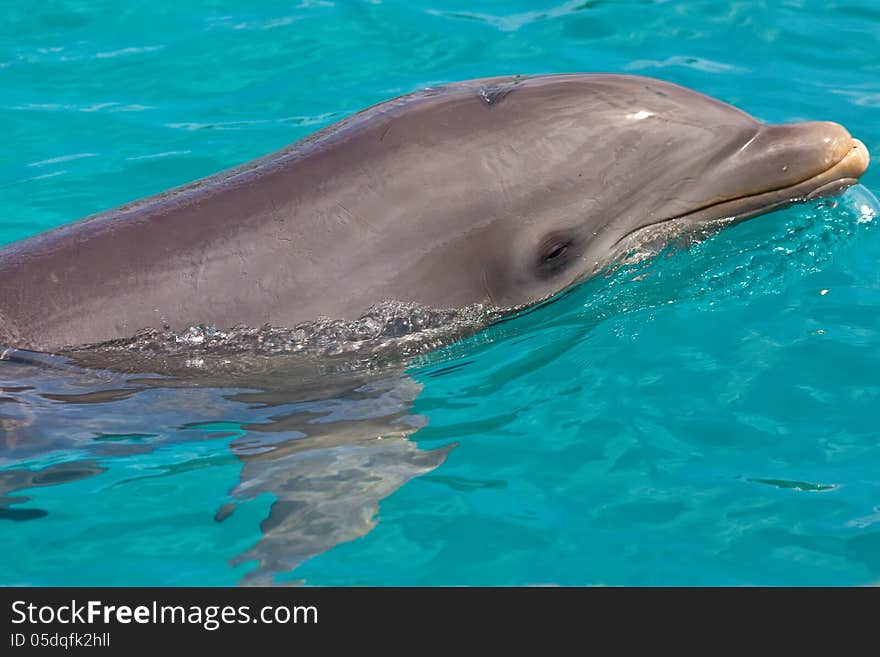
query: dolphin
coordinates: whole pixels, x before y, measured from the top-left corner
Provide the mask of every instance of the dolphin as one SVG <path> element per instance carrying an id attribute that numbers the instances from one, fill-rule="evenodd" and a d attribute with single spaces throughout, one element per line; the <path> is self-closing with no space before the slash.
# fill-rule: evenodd
<path id="1" fill-rule="evenodd" d="M 480 304 L 493 308 L 515 308 L 539 303 L 596 273 L 652 231 L 672 227 L 678 232 L 723 221 L 734 222 L 793 203 L 838 192 L 857 181 L 870 161 L 865 146 L 837 123 L 812 121 L 770 126 L 716 99 L 666 81 L 618 74 L 562 74 L 487 78 L 423 90 L 373 106 L 284 149 L 225 172 L 14 243 L 0 251 L 0 345 L 39 351 L 54 351 L 128 337 L 145 328 L 166 326 L 179 331 L 191 326 L 291 326 L 320 317 L 354 319 L 375 304 L 391 299 L 448 309 Z"/>

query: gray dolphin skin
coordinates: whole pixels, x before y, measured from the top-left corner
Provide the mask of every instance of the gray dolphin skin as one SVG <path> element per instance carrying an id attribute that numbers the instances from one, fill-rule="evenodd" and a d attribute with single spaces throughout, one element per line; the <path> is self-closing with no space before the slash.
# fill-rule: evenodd
<path id="1" fill-rule="evenodd" d="M 321 316 L 352 320 L 376 303 L 394 299 L 448 309 L 476 304 L 505 309 L 537 303 L 584 279 L 621 255 L 622 245 L 657 226 L 696 227 L 720 220 L 739 220 L 795 202 L 834 193 L 856 182 L 868 165 L 867 148 L 838 124 L 818 121 L 769 126 L 727 104 L 675 84 L 633 76 L 606 74 L 566 74 L 474 80 L 417 92 L 372 107 L 287 148 L 224 173 L 23 240 L 0 250 L 0 345 L 48 352 L 130 336 L 143 328 L 169 326 L 178 331 L 199 323 L 219 327 L 272 325 L 289 327 Z"/>

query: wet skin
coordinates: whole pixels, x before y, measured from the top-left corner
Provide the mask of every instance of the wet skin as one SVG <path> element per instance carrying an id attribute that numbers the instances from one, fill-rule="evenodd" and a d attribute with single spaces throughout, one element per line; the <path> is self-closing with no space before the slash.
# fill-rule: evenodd
<path id="1" fill-rule="evenodd" d="M 263 325 L 290 326 L 319 317 L 356 318 L 375 303 L 393 299 L 441 307 L 461 307 L 477 303 L 503 308 L 535 304 L 594 274 L 646 231 L 673 225 L 682 230 L 724 220 L 741 220 L 791 203 L 836 192 L 856 182 L 868 165 L 867 149 L 841 126 L 827 121 L 768 126 L 725 103 L 673 84 L 635 76 L 578 74 L 474 80 L 419 92 L 372 107 L 283 150 L 224 173 L 38 235 L 0 250 L 0 345 L 45 351 L 127 337 L 146 327 Z"/>

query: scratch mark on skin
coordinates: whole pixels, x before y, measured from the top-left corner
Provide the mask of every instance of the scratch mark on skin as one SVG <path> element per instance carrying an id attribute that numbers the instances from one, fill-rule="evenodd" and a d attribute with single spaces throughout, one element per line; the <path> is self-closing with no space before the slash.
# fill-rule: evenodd
<path id="1" fill-rule="evenodd" d="M 269 197 L 267 200 L 271 217 L 276 229 L 276 239 L 281 242 L 292 244 L 293 240 L 286 232 L 288 228 L 287 215 L 282 209 L 282 205 L 274 197 Z"/>
<path id="2" fill-rule="evenodd" d="M 197 274 L 199 267 L 198 257 L 194 256 L 191 260 L 190 259 L 180 273 L 180 275 L 184 282 L 191 287 L 193 292 L 197 294 L 198 290 Z"/>
<path id="3" fill-rule="evenodd" d="M 276 291 L 269 288 L 265 285 L 264 281 L 259 278 L 255 279 L 257 287 L 262 294 L 270 299 L 272 303 L 271 305 L 278 306 L 281 302 L 281 295 Z M 264 324 L 269 324 L 271 320 L 271 316 L 268 309 L 263 314 L 263 320 Z"/>
<path id="4" fill-rule="evenodd" d="M 371 232 L 377 235 L 379 231 L 365 218 L 361 214 L 353 212 L 340 202 L 336 201 L 337 206 L 343 210 L 350 218 L 366 227 Z"/>
<path id="5" fill-rule="evenodd" d="M 273 221 L 281 227 L 286 223 L 284 215 L 281 209 L 281 205 L 274 197 L 270 196 L 266 198 L 266 203 L 268 204 Z"/>
<path id="6" fill-rule="evenodd" d="M 488 273 L 485 264 L 481 268 L 481 280 L 483 289 L 490 302 L 490 307 L 496 308 L 499 307 L 496 303 L 491 293 L 490 287 L 488 283 Z"/>
<path id="7" fill-rule="evenodd" d="M 232 253 L 240 260 L 240 269 L 242 276 L 247 277 L 248 275 L 247 264 L 247 260 L 244 253 L 242 249 L 237 249 Z"/>

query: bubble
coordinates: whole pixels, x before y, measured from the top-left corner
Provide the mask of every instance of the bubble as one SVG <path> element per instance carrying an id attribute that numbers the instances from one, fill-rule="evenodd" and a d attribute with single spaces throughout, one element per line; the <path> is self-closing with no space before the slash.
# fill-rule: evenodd
<path id="1" fill-rule="evenodd" d="M 307 356 L 322 356 L 348 354 L 355 356 L 392 351 L 404 358 L 429 352 L 456 341 L 485 327 L 499 317 L 510 312 L 477 304 L 458 309 L 438 309 L 414 303 L 388 301 L 373 306 L 360 318 L 353 320 L 322 318 L 289 328 L 266 325 L 261 327 L 238 326 L 223 330 L 207 325 L 191 326 L 178 333 L 167 325 L 161 329 L 145 329 L 131 337 L 65 349 L 66 353 L 99 352 L 124 352 L 162 356 L 185 355 L 189 367 L 202 367 L 205 363 L 201 355 L 231 355 L 245 353 L 260 355 L 285 354 L 301 354 Z"/>

